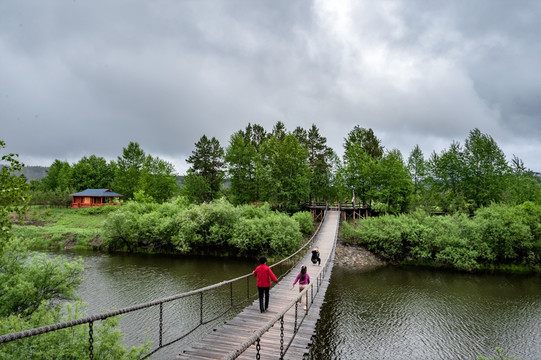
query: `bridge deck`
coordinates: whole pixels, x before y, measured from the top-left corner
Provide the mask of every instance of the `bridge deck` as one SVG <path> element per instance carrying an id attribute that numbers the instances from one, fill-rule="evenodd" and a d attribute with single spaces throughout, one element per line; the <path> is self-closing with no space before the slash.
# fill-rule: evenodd
<path id="1" fill-rule="evenodd" d="M 313 246 L 319 246 L 322 261 L 321 266 L 312 265 L 310 250 L 292 271 L 282 279 L 280 285 L 276 285 L 271 289 L 269 307 L 268 311 L 260 314 L 259 307 L 259 300 L 257 299 L 234 318 L 177 356 L 176 360 L 193 359 L 220 359 L 236 349 L 241 344 L 266 323 L 270 321 L 299 295 L 297 286 L 292 291 L 291 286 L 303 263 L 307 265 L 313 290 L 308 292 L 311 299 L 309 308 L 305 311 L 302 306 L 298 306 L 298 323 L 306 311 L 306 316 L 298 327 L 297 332 L 285 354 L 283 359 L 302 359 L 304 355 L 308 354 L 315 328 L 328 284 L 334 258 L 334 244 L 340 218 L 340 211 L 329 211 Z M 262 359 L 280 358 L 281 336 L 281 324 L 279 320 L 274 326 L 261 337 L 260 346 L 260 355 Z M 295 320 L 295 306 L 284 315 L 284 348 L 293 336 Z M 256 359 L 256 346 L 253 345 L 240 355 L 237 359 Z M 316 293 L 316 281 L 320 286 Z M 326 265 L 328 270 L 323 272 Z"/>

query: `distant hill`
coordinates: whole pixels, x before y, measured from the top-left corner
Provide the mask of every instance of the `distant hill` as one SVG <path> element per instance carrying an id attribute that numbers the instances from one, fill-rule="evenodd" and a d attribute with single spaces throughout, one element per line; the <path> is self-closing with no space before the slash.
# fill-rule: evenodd
<path id="1" fill-rule="evenodd" d="M 37 166 L 24 166 L 22 170 L 22 174 L 26 177 L 27 181 L 34 180 L 39 180 L 47 176 L 46 170 L 47 172 L 48 168 L 49 167 Z"/>

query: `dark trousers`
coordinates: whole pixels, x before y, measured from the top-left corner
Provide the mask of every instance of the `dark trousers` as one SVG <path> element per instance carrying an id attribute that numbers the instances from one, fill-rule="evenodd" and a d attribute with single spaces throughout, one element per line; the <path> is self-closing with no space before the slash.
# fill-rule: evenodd
<path id="1" fill-rule="evenodd" d="M 315 265 L 317 261 L 318 265 L 320 265 L 321 261 L 321 260 L 318 256 L 317 258 L 312 258 L 311 260 L 314 265 Z"/>
<path id="2" fill-rule="evenodd" d="M 260 311 L 263 312 L 267 310 L 269 303 L 269 293 L 270 287 L 259 287 L 258 286 Z"/>

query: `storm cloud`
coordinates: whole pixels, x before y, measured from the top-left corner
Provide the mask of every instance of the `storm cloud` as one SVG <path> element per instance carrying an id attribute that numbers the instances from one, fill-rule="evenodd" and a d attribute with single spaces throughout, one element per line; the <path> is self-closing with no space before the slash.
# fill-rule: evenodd
<path id="1" fill-rule="evenodd" d="M 440 152 L 455 140 L 462 143 L 474 127 L 492 136 L 508 157 L 519 156 L 531 170 L 541 171 L 541 70 L 541 45 L 536 36 L 541 33 L 541 3 L 537 1 L 354 1 L 185 1 L 95 1 L 37 0 L 0 3 L 0 139 L 6 142 L 8 151 L 18 153 L 25 164 L 49 166 L 55 158 L 72 162 L 93 154 L 111 160 L 119 156 L 130 141 L 137 141 L 146 152 L 172 162 L 179 173 L 184 173 L 195 142 L 204 134 L 218 138 L 225 148 L 231 135 L 251 123 L 262 124 L 269 132 L 278 120 L 290 130 L 315 124 L 338 154 L 342 153 L 343 140 L 355 125 L 372 129 L 387 149 L 399 148 L 405 159 L 417 143 L 428 158 L 432 151 Z"/>

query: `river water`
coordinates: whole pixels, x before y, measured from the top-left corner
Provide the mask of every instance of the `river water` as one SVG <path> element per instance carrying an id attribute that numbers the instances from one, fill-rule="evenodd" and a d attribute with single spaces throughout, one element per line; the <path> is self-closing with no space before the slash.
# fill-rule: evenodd
<path id="1" fill-rule="evenodd" d="M 385 267 L 369 271 L 351 270 L 335 266 L 323 306 L 311 357 L 313 359 L 476 359 L 479 355 L 496 357 L 496 347 L 503 348 L 506 354 L 516 356 L 520 359 L 541 359 L 541 278 L 535 275 L 467 274 L 421 269 Z M 117 309 L 192 290 L 250 273 L 257 264 L 253 261 L 199 257 L 195 258 L 152 255 L 77 253 L 66 257 L 83 256 L 85 268 L 85 280 L 78 293 L 89 305 L 88 314 Z M 121 321 L 126 343 L 137 344 L 146 339 L 156 341 L 157 315 L 153 311 L 135 315 L 126 315 Z M 197 304 L 175 304 L 166 319 L 178 318 L 177 324 L 200 315 Z M 158 352 L 157 359 L 173 358 L 186 343 L 177 343 L 173 348 Z M 229 294 L 216 294 L 212 307 L 221 308 L 229 301 Z M 165 331 L 171 334 L 178 330 L 177 326 L 167 325 Z"/>

